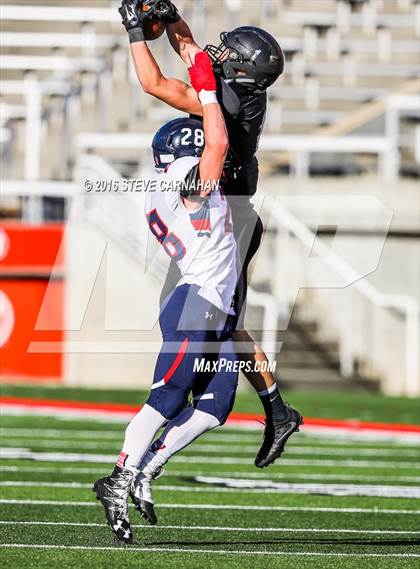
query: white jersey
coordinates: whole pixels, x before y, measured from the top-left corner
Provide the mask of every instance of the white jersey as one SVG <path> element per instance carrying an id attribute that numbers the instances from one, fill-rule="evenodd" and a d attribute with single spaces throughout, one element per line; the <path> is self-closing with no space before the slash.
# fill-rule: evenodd
<path id="1" fill-rule="evenodd" d="M 197 205 L 198 209 L 194 211 L 188 210 L 185 206 L 180 195 L 179 182 L 183 181 L 191 171 L 199 162 L 199 158 L 188 156 L 173 161 L 165 172 L 159 175 L 155 191 L 147 193 L 145 204 L 147 221 L 152 232 L 162 245 L 169 256 L 176 261 L 181 273 L 181 279 L 178 284 L 194 284 L 200 287 L 199 294 L 220 309 L 227 313 L 232 313 L 231 305 L 237 281 L 236 262 L 236 244 L 232 231 L 232 222 L 230 209 L 227 200 L 219 189 L 214 189 L 209 198 Z"/>

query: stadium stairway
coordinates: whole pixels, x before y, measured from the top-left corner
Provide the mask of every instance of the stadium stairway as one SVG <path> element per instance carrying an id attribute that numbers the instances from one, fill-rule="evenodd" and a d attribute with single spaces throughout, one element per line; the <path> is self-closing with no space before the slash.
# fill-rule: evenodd
<path id="1" fill-rule="evenodd" d="M 282 344 L 280 351 L 276 357 L 277 364 L 276 371 L 281 384 L 286 388 L 301 389 L 315 388 L 324 389 L 340 389 L 347 390 L 350 386 L 354 389 L 360 389 L 372 391 L 379 389 L 379 381 L 364 377 L 357 371 L 358 365 L 355 361 L 355 373 L 351 378 L 345 377 L 340 373 L 338 351 L 338 342 L 321 340 L 318 334 L 318 326 L 315 321 L 302 318 L 298 306 L 296 306 L 291 317 L 287 330 L 280 330 L 277 337 L 277 342 Z M 248 306 L 247 323 L 252 331 L 253 324 L 256 328 L 261 314 L 256 307 Z M 253 335 L 257 341 L 261 340 L 259 333 L 255 331 Z"/>

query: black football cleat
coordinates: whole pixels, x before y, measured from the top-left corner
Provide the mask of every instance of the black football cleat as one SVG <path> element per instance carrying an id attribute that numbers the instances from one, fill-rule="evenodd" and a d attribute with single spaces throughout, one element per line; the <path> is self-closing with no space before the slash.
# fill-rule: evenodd
<path id="1" fill-rule="evenodd" d="M 154 501 L 152 495 L 152 489 L 151 487 L 152 481 L 162 476 L 165 471 L 162 463 L 157 455 L 153 451 L 149 450 L 142 462 L 139 474 L 133 480 L 131 485 L 130 496 L 135 508 L 146 521 L 151 525 L 156 525 L 157 521 L 157 517 L 154 508 Z"/>
<path id="2" fill-rule="evenodd" d="M 285 445 L 291 435 L 299 430 L 300 425 L 304 422 L 303 418 L 298 411 L 286 404 L 289 414 L 289 418 L 284 422 L 280 422 L 266 421 L 265 426 L 263 443 L 259 451 L 255 460 L 255 466 L 259 468 L 263 468 L 268 466 L 276 461 L 284 450 Z"/>
<path id="3" fill-rule="evenodd" d="M 130 526 L 128 514 L 128 498 L 132 481 L 134 476 L 133 471 L 116 466 L 110 476 L 98 480 L 94 483 L 93 490 L 96 494 L 97 499 L 102 503 L 109 526 L 120 542 L 129 544 L 133 542 L 133 534 Z"/>
<path id="4" fill-rule="evenodd" d="M 151 480 L 146 477 L 142 474 L 141 474 L 133 480 L 130 493 L 130 497 L 136 509 L 142 517 L 151 525 L 156 525 L 157 521 L 157 517 L 154 508 L 154 503 L 151 491 Z"/>

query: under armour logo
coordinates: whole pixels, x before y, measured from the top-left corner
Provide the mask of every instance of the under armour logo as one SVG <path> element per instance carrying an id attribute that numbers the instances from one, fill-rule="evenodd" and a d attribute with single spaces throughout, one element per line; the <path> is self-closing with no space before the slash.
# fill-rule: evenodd
<path id="1" fill-rule="evenodd" d="M 122 520 L 118 519 L 120 520 L 117 520 L 117 524 L 114 524 L 114 530 L 116 530 L 116 531 L 120 529 L 124 529 L 122 527 Z"/>
<path id="2" fill-rule="evenodd" d="M 212 320 L 213 318 L 213 314 L 212 314 L 208 312 L 206 312 L 205 317 L 207 319 Z"/>
<path id="3" fill-rule="evenodd" d="M 121 529 L 122 530 L 124 531 L 124 538 L 129 538 L 131 533 L 130 530 L 131 529 L 125 529 L 123 526 L 123 522 L 121 519 L 117 519 L 117 524 L 114 524 L 113 527 L 116 532 Z"/>

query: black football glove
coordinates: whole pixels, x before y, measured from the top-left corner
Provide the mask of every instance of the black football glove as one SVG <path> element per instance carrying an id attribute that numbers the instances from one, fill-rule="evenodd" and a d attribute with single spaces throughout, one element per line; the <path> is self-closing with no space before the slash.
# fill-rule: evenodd
<path id="1" fill-rule="evenodd" d="M 122 0 L 121 6 L 118 10 L 122 18 L 122 22 L 129 36 L 130 43 L 144 41 L 145 39 L 143 28 L 144 22 L 151 19 L 154 14 L 154 10 L 150 8 L 147 12 L 143 10 L 143 4 L 151 4 L 150 0 L 143 2 L 143 0 Z"/>
<path id="2" fill-rule="evenodd" d="M 169 0 L 146 0 L 146 2 L 150 7 L 153 11 L 153 14 L 164 22 L 168 24 L 169 23 L 175 23 L 179 21 L 181 17 L 175 5 Z"/>

